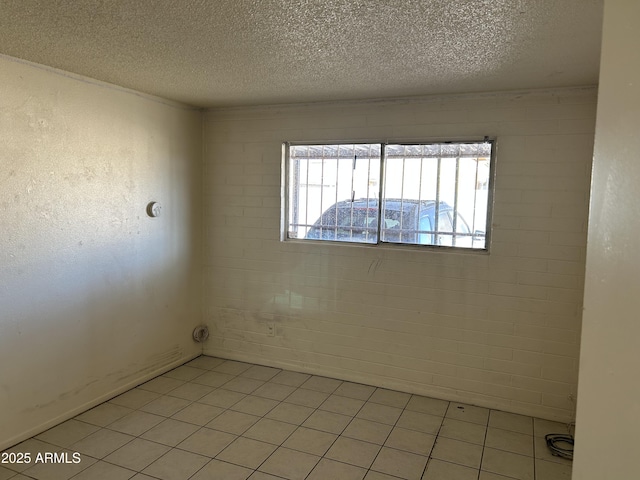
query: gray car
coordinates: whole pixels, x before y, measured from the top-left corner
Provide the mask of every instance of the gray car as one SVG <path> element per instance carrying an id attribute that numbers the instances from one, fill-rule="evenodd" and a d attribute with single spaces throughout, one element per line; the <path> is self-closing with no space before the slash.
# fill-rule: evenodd
<path id="1" fill-rule="evenodd" d="M 451 246 L 471 248 L 485 248 L 485 233 L 481 231 L 472 232 L 462 215 L 455 213 L 453 208 L 445 202 L 437 202 L 433 200 L 385 199 L 382 205 L 383 222 L 380 227 L 380 238 L 381 242 L 409 244 Z M 378 243 L 378 199 L 359 199 L 338 202 L 326 210 L 308 231 L 305 238 L 310 239 L 365 243 Z"/>

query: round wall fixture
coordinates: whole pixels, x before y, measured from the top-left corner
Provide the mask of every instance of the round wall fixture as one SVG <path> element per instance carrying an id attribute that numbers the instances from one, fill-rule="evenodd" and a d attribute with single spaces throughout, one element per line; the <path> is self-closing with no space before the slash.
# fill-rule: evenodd
<path id="1" fill-rule="evenodd" d="M 202 325 L 195 328 L 193 332 L 193 338 L 195 342 L 201 343 L 205 341 L 206 341 L 209 336 L 209 331 L 207 326 L 206 325 Z"/>
<path id="2" fill-rule="evenodd" d="M 161 211 L 161 206 L 159 203 L 155 202 L 150 202 L 147 206 L 147 214 L 151 217 L 157 217 L 160 215 Z"/>

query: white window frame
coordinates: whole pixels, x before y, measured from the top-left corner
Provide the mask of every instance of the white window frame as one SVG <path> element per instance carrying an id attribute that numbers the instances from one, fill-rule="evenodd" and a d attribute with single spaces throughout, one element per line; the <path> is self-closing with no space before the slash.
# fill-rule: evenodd
<path id="1" fill-rule="evenodd" d="M 383 248 L 411 248 L 486 253 L 490 251 L 495 183 L 496 146 L 497 142 L 495 138 L 486 136 L 481 139 L 448 140 L 406 141 L 388 141 L 373 140 L 314 142 L 284 142 L 282 146 L 281 195 L 282 199 L 281 218 L 281 241 L 341 245 L 359 246 Z M 384 194 L 386 175 L 386 159 L 385 150 L 387 145 L 403 145 L 410 146 L 456 144 L 476 144 L 480 143 L 491 143 L 491 150 L 489 164 L 486 223 L 484 227 L 485 244 L 483 248 L 475 248 L 460 246 L 449 246 L 434 244 L 405 243 L 381 240 L 381 222 L 377 221 L 377 243 L 355 242 L 324 239 L 289 238 L 290 193 L 290 169 L 291 165 L 290 152 L 290 147 L 301 146 L 369 145 L 374 144 L 380 144 L 380 168 L 377 198 L 382 199 Z M 378 201 L 378 219 L 382 218 L 382 202 Z M 437 230 L 432 233 L 437 235 Z M 458 184 L 456 179 L 456 190 Z"/>

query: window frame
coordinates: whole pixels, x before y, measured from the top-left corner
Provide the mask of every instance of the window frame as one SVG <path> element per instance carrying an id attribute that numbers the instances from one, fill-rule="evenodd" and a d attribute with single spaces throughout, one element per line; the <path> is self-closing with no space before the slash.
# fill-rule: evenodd
<path id="1" fill-rule="evenodd" d="M 469 253 L 488 254 L 491 249 L 495 187 L 496 157 L 498 141 L 496 137 L 485 136 L 477 139 L 470 138 L 458 139 L 451 138 L 411 141 L 390 139 L 384 140 L 364 140 L 306 141 L 287 141 L 282 143 L 281 194 L 281 231 L 280 240 L 284 242 L 294 242 L 314 244 L 344 245 L 356 247 L 407 249 Z M 391 145 L 404 145 L 409 146 L 443 144 L 466 144 L 491 143 L 491 152 L 489 158 L 489 170 L 487 190 L 487 211 L 485 229 L 485 244 L 483 248 L 456 246 L 391 242 L 381 240 L 382 220 L 383 211 L 382 202 L 386 180 L 386 146 Z M 378 194 L 378 202 L 377 242 L 356 242 L 321 239 L 291 238 L 288 235 L 290 208 L 290 187 L 289 183 L 291 163 L 290 154 L 291 148 L 296 146 L 362 145 L 380 144 L 380 160 Z M 432 232 L 431 235 L 437 235 L 437 232 Z M 323 210 L 320 215 L 324 214 Z"/>

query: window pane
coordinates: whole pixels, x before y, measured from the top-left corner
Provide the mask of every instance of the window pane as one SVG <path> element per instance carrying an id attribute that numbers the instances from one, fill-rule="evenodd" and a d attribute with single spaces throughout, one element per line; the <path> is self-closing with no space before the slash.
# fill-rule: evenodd
<path id="1" fill-rule="evenodd" d="M 423 244 L 485 249 L 485 232 L 487 223 L 489 170 L 492 143 L 487 142 L 477 143 L 452 143 L 413 145 L 394 144 L 386 146 L 385 169 L 382 210 L 385 221 L 381 228 L 381 241 L 395 243 Z"/>
<path id="2" fill-rule="evenodd" d="M 378 219 L 378 198 L 380 175 L 380 144 L 345 144 L 341 145 L 298 145 L 289 147 L 289 201 L 288 238 L 341 241 L 367 243 L 377 243 Z"/>

